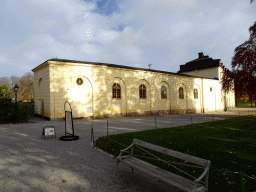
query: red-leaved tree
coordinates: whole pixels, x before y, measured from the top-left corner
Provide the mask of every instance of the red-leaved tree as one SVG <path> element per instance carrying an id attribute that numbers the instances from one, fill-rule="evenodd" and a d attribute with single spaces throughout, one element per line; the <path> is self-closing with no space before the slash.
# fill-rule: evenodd
<path id="1" fill-rule="evenodd" d="M 234 52 L 234 57 L 232 57 L 232 64 L 231 62 L 232 70 L 231 72 L 226 68 L 222 78 L 222 89 L 226 92 L 227 92 L 232 89 L 235 89 L 235 92 L 238 97 L 241 93 L 247 93 L 249 96 L 249 100 L 251 103 L 251 107 L 253 101 L 256 100 L 256 23 L 255 21 L 253 25 L 249 28 L 250 36 L 249 40 L 246 41 L 237 47 Z M 234 83 L 234 87 L 232 87 L 232 83 Z"/>

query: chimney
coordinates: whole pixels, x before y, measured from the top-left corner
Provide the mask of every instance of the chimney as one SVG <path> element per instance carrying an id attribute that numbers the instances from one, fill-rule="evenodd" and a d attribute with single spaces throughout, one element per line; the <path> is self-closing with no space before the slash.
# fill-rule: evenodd
<path id="1" fill-rule="evenodd" d="M 199 54 L 198 52 L 199 58 L 202 58 L 204 56 L 203 53 L 204 52 L 200 52 Z"/>

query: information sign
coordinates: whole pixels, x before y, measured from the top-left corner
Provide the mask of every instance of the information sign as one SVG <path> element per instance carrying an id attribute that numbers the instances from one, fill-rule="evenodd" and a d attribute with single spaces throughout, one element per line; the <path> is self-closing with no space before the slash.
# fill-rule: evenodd
<path id="1" fill-rule="evenodd" d="M 54 128 L 45 128 L 45 135 L 55 135 L 54 130 Z"/>
<path id="2" fill-rule="evenodd" d="M 53 126 L 47 126 L 43 128 L 43 131 L 41 139 L 44 135 L 44 140 L 45 138 L 45 136 L 52 136 L 53 138 L 54 134 L 56 139 L 55 127 Z"/>

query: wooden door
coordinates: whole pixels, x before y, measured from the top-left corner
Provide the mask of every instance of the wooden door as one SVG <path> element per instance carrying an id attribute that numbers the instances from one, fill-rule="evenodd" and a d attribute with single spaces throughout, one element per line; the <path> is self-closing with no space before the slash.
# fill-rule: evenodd
<path id="1" fill-rule="evenodd" d="M 41 101 L 41 110 L 42 118 L 44 118 L 44 101 Z"/>

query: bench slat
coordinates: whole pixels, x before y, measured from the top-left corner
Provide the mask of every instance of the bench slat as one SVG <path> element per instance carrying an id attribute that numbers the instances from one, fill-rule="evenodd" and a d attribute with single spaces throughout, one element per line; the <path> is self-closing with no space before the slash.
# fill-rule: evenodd
<path id="1" fill-rule="evenodd" d="M 127 164 L 144 172 L 150 175 L 154 176 L 159 179 L 169 184 L 171 184 L 177 187 L 186 191 L 190 191 L 192 190 L 194 185 L 195 185 L 195 182 L 178 175 L 172 173 L 155 166 L 139 159 L 132 156 L 131 156 L 121 161 Z M 204 187 L 204 185 L 200 183 L 198 183 L 197 189 L 203 189 Z"/>
<path id="2" fill-rule="evenodd" d="M 143 141 L 136 139 L 134 139 L 133 142 L 133 144 L 142 146 L 155 151 L 171 156 L 187 161 L 188 161 L 195 164 L 200 165 L 204 167 L 206 167 L 208 160 L 207 160 L 193 156 L 179 152 L 169 149 L 167 149 L 163 147 L 148 143 L 148 142 Z"/>

